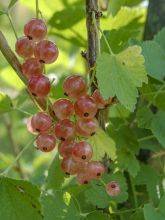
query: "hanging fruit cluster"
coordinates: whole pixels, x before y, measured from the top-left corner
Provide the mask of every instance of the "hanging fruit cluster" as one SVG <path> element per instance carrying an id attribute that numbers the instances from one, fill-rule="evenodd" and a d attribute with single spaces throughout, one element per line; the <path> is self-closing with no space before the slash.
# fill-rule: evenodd
<path id="1" fill-rule="evenodd" d="M 25 36 L 22 37 L 17 40 L 15 47 L 16 51 L 18 55 L 25 59 L 25 61 L 22 65 L 22 72 L 28 80 L 28 88 L 30 92 L 31 92 L 33 96 L 41 97 L 46 97 L 50 91 L 51 85 L 51 84 L 49 80 L 44 74 L 44 64 L 50 64 L 54 62 L 58 58 L 59 52 L 57 46 L 52 42 L 48 40 L 44 39 L 47 33 L 47 29 L 46 25 L 43 20 L 39 19 L 31 19 L 24 27 L 24 32 Z"/>
<path id="2" fill-rule="evenodd" d="M 99 179 L 103 174 L 105 170 L 103 163 L 99 161 L 92 161 L 93 151 L 92 146 L 87 141 L 88 137 L 95 135 L 99 127 L 99 123 L 95 117 L 99 109 L 103 109 L 113 104 L 113 99 L 104 100 L 97 88 L 92 95 L 88 95 L 87 92 L 88 88 L 86 82 L 83 77 L 77 75 L 73 75 L 66 78 L 63 83 L 63 87 L 64 93 L 67 98 L 62 98 L 55 101 L 52 105 L 51 109 L 55 117 L 53 117 L 47 112 L 40 112 L 33 116 L 28 120 L 27 127 L 30 132 L 38 135 L 34 144 L 36 148 L 44 152 L 49 152 L 53 150 L 58 143 L 58 152 L 62 158 L 61 165 L 61 169 L 68 175 L 77 175 L 77 181 L 81 184 L 86 184 L 94 179 Z M 16 50 L 17 54 L 25 59 L 25 61 L 22 65 L 22 72 L 28 80 L 28 89 L 32 95 L 38 98 L 46 98 L 49 93 L 51 85 L 50 81 L 44 74 L 44 65 L 52 63 L 57 59 L 59 52 L 57 46 L 52 42 L 44 39 L 47 33 L 47 29 L 45 23 L 40 19 L 31 19 L 24 27 L 24 36 L 17 40 L 16 45 Z M 116 190 L 115 192 L 119 191 L 119 190 L 114 183 L 107 187 L 107 190 L 112 191 Z"/>

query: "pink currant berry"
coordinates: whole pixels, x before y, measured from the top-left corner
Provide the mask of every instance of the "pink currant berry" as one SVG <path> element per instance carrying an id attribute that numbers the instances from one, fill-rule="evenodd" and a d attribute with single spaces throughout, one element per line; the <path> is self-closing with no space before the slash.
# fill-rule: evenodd
<path id="1" fill-rule="evenodd" d="M 36 130 L 33 128 L 31 123 L 32 117 L 28 118 L 26 125 L 27 127 L 27 129 L 30 133 L 35 134 L 37 134 Z"/>
<path id="2" fill-rule="evenodd" d="M 37 138 L 36 143 L 37 148 L 44 152 L 48 152 L 52 151 L 55 147 L 56 143 L 56 141 L 53 135 L 49 134 L 42 134 Z"/>
<path id="3" fill-rule="evenodd" d="M 40 19 L 34 18 L 35 19 L 31 19 L 28 23 L 25 24 L 24 28 L 24 32 L 26 36 L 30 39 L 32 39 L 38 41 L 43 40 L 47 33 L 47 28 L 45 23 L 44 21 Z"/>
<path id="4" fill-rule="evenodd" d="M 42 75 L 35 75 L 37 76 L 33 76 L 29 81 L 28 83 L 28 87 L 29 91 L 33 94 L 32 95 L 40 97 L 44 97 L 47 96 L 50 91 L 51 85 L 49 80 L 46 76 Z"/>
<path id="5" fill-rule="evenodd" d="M 25 62 L 25 63 L 22 64 L 22 71 L 25 76 L 30 79 L 33 76 L 37 75 L 41 75 L 43 71 L 43 65 L 35 58 L 29 58 L 31 59 L 27 59 Z"/>
<path id="6" fill-rule="evenodd" d="M 104 174 L 105 170 L 103 163 L 96 161 L 90 161 L 87 166 L 87 169 L 89 173 L 94 179 L 98 179 L 99 178 Z"/>
<path id="7" fill-rule="evenodd" d="M 84 141 L 80 141 L 82 142 L 78 142 L 74 144 L 72 152 L 72 156 L 75 161 L 80 162 L 84 162 L 89 161 L 92 157 L 93 152 L 92 148 L 90 144 Z"/>
<path id="8" fill-rule="evenodd" d="M 94 100 L 91 96 L 87 95 L 79 97 L 75 103 L 74 107 L 75 111 L 75 112 L 79 117 L 92 118 L 96 115 L 97 111 L 97 106 Z"/>
<path id="9" fill-rule="evenodd" d="M 112 181 L 107 184 L 106 185 L 106 190 L 107 194 L 108 194 L 113 197 L 117 196 L 121 193 L 121 189 L 119 184 L 117 182 L 113 181 Z"/>
<path id="10" fill-rule="evenodd" d="M 69 119 L 65 119 L 60 121 L 56 124 L 55 129 L 55 134 L 58 139 L 62 141 L 66 141 L 73 140 L 75 136 L 75 124 L 71 121 Z"/>
<path id="11" fill-rule="evenodd" d="M 37 59 L 42 63 L 50 64 L 54 62 L 54 60 L 55 62 L 59 54 L 59 52 L 57 46 L 52 42 L 47 40 L 43 40 L 41 41 L 35 46 L 34 50 L 34 54 Z"/>
<path id="12" fill-rule="evenodd" d="M 43 112 L 40 112 L 36 114 L 37 115 L 32 116 L 31 122 L 31 126 L 33 130 L 38 132 L 41 133 L 48 131 L 52 125 L 52 121 L 50 117 L 47 113 Z"/>
<path id="13" fill-rule="evenodd" d="M 68 175 L 72 175 L 76 174 L 77 170 L 77 164 L 71 157 L 67 157 L 63 159 L 61 163 L 61 169 Z"/>
<path id="14" fill-rule="evenodd" d="M 73 141 L 62 141 L 58 146 L 58 150 L 60 155 L 65 158 L 66 157 L 71 157 L 72 153 L 72 151 L 74 143 Z"/>
<path id="15" fill-rule="evenodd" d="M 74 75 L 72 76 L 70 76 L 65 79 L 63 84 L 64 94 L 68 96 L 73 98 L 77 98 L 81 96 L 86 94 L 87 88 L 85 80 L 84 81 L 83 77 Z"/>
<path id="16" fill-rule="evenodd" d="M 88 172 L 86 171 L 84 172 L 78 172 L 77 175 L 77 180 L 80 185 L 87 184 L 92 180 L 92 179 Z"/>
<path id="17" fill-rule="evenodd" d="M 76 132 L 81 135 L 87 137 L 94 135 L 99 127 L 99 126 L 98 122 L 96 118 L 81 118 L 77 121 L 76 126 Z"/>
<path id="18" fill-rule="evenodd" d="M 53 104 L 52 108 L 57 118 L 61 120 L 69 118 L 74 112 L 74 107 L 72 102 L 67 99 L 59 99 Z"/>
<path id="19" fill-rule="evenodd" d="M 97 88 L 92 95 L 92 96 L 94 99 L 97 105 L 98 110 L 99 109 L 103 109 L 111 105 L 112 103 L 112 98 L 110 98 L 106 100 L 103 98 L 99 90 Z"/>
<path id="20" fill-rule="evenodd" d="M 29 38 L 25 36 L 24 36 L 20 38 L 19 38 L 16 43 L 15 46 L 15 47 L 17 54 L 25 59 L 29 58 L 33 55 L 34 51 L 34 44 L 32 40 L 29 40 Z"/>

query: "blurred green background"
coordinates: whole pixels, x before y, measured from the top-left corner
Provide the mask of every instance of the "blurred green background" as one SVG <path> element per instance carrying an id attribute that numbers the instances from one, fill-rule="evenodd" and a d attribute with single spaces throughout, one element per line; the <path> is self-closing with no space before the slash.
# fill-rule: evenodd
<path id="1" fill-rule="evenodd" d="M 63 0 L 57 1 L 43 0 L 39 0 L 39 7 L 42 13 L 44 19 L 48 25 L 48 38 L 56 43 L 60 50 L 60 55 L 57 61 L 53 64 L 46 66 L 46 72 L 50 79 L 55 79 L 50 96 L 52 100 L 56 99 L 63 96 L 62 89 L 62 82 L 65 76 L 71 74 L 79 74 L 84 75 L 88 72 L 88 68 L 84 60 L 81 56 L 81 52 L 87 48 L 86 26 L 85 15 L 85 0 Z M 25 111 L 31 114 L 37 113 L 37 110 L 26 93 L 24 85 L 9 65 L 1 53 L 0 54 L 0 91 L 6 94 L 12 99 L 15 110 L 5 114 L 0 114 L 0 173 L 14 160 L 15 156 L 33 137 L 26 129 L 26 122 L 29 116 L 21 111 Z M 142 39 L 146 17 L 146 11 L 147 1 L 128 1 L 133 8 L 123 7 L 114 18 L 108 12 L 107 1 L 103 0 L 99 0 L 100 6 L 103 11 L 103 16 L 100 23 L 102 30 L 111 30 L 111 36 L 110 43 L 114 52 L 118 52 L 132 42 Z M 31 146 L 20 159 L 20 164 L 16 164 L 15 168 L 10 172 L 10 176 L 15 177 L 23 177 L 31 180 L 36 183 L 40 184 L 47 174 L 47 169 L 53 158 L 56 152 L 44 154 L 36 150 Z M 35 16 L 35 0 L 19 0 L 10 11 L 11 17 L 19 37 L 23 35 L 23 27 L 26 22 Z M 6 15 L 0 15 L 0 29 L 5 36 L 11 48 L 14 50 L 16 40 L 8 19 Z M 0 0 L 0 10 L 5 11 L 10 1 L 8 0 Z M 116 113 L 115 106 L 111 111 L 111 117 L 115 117 Z M 18 166 L 21 165 L 21 173 Z M 19 58 L 22 63 L 24 61 Z M 125 111 L 125 114 L 130 114 Z"/>

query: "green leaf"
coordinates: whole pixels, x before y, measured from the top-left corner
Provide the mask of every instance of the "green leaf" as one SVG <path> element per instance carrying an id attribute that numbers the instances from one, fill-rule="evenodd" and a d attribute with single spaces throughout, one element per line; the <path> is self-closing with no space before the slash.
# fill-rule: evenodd
<path id="1" fill-rule="evenodd" d="M 145 61 L 145 66 L 147 71 L 149 75 L 156 79 L 160 80 L 164 80 L 163 79 L 165 75 L 164 71 L 165 67 L 165 53 L 159 44 L 153 41 L 147 41 L 142 44 L 142 54 L 144 55 Z"/>
<path id="2" fill-rule="evenodd" d="M 130 30 L 129 26 L 127 27 L 122 27 L 119 29 L 118 30 L 104 31 L 104 35 L 105 35 L 107 40 L 110 45 L 110 46 L 114 53 L 118 53 L 122 51 L 124 49 L 129 46 L 128 40 L 131 38 L 134 38 L 138 36 L 139 32 L 139 28 L 131 29 Z M 102 35 L 101 40 L 101 52 L 109 52 L 107 46 L 103 37 Z M 135 24 L 136 26 L 136 23 Z"/>
<path id="3" fill-rule="evenodd" d="M 150 204 L 146 204 L 145 206 L 144 204 L 144 214 L 145 220 L 164 220 L 165 218 L 165 216 L 160 213 L 160 212 L 155 210 Z"/>
<path id="4" fill-rule="evenodd" d="M 138 92 L 137 88 L 142 86 L 143 82 L 147 83 L 147 78 L 146 73 L 144 67 L 144 59 L 141 53 L 141 48 L 137 46 L 133 46 L 128 48 L 122 52 L 116 55 L 112 55 L 104 53 L 98 58 L 97 63 L 96 70 L 96 74 L 98 81 L 98 85 L 102 94 L 104 98 L 112 97 L 116 95 L 119 100 L 125 107 L 131 111 L 135 110 L 136 99 L 138 96 Z M 129 81 L 129 86 L 127 85 Z"/>
<path id="5" fill-rule="evenodd" d="M 128 197 L 127 189 L 127 185 L 125 179 L 122 174 L 118 173 L 110 175 L 105 175 L 103 178 L 103 182 L 101 181 L 94 181 L 90 184 L 88 189 L 85 192 L 86 200 L 95 206 L 99 207 L 100 208 L 104 208 L 109 206 L 110 202 L 114 201 L 120 203 L 126 201 Z M 105 189 L 105 184 L 109 183 L 111 181 L 115 181 L 119 184 L 121 188 L 121 192 L 118 196 L 114 197 L 108 195 Z M 104 181 L 104 185 L 103 183 Z"/>
<path id="6" fill-rule="evenodd" d="M 8 6 L 8 10 L 9 10 L 15 5 L 18 0 L 11 0 Z"/>
<path id="7" fill-rule="evenodd" d="M 162 146 L 165 148 L 165 122 L 164 124 L 165 120 L 165 112 L 161 111 L 157 113 L 154 117 L 151 124 L 151 129 L 154 135 Z"/>
<path id="8" fill-rule="evenodd" d="M 138 185 L 146 185 L 147 189 L 147 191 L 151 200 L 152 200 L 153 204 L 157 205 L 159 200 L 158 199 L 157 186 L 161 181 L 161 179 L 153 168 L 147 165 L 143 164 L 141 164 L 141 168 L 139 173 L 138 174 L 135 179 L 135 184 Z"/>
<path id="9" fill-rule="evenodd" d="M 115 141 L 116 145 L 117 153 L 116 151 L 117 157 L 117 167 L 118 167 L 123 170 L 123 169 L 128 171 L 132 176 L 136 176 L 139 170 L 140 170 L 139 163 L 135 156 L 139 151 L 139 144 L 133 130 L 126 126 L 122 126 L 117 130 L 116 130 L 111 126 L 109 126 L 108 130 L 109 134 L 113 139 Z"/>
<path id="10" fill-rule="evenodd" d="M 150 129 L 152 120 L 154 116 L 154 115 L 150 109 L 145 106 L 140 108 L 139 108 L 137 112 L 137 120 L 138 126 L 139 128 L 143 128 Z"/>
<path id="11" fill-rule="evenodd" d="M 11 100 L 9 96 L 1 92 L 0 93 L 0 114 L 12 111 L 13 107 L 12 101 Z"/>
<path id="12" fill-rule="evenodd" d="M 50 18 L 49 24 L 54 27 L 58 29 L 58 30 L 62 30 L 70 28 L 77 23 L 82 20 L 85 16 L 85 11 L 83 7 L 81 6 L 74 5 L 70 7 L 68 7 L 65 9 L 64 10 L 55 12 L 55 13 L 51 19 Z M 70 22 L 65 22 L 68 21 Z"/>
<path id="13" fill-rule="evenodd" d="M 135 1 L 129 0 L 110 0 L 108 8 L 108 14 L 112 14 L 114 16 L 116 15 L 122 6 L 134 6 L 140 3 L 142 0 L 133 0 Z"/>
<path id="14" fill-rule="evenodd" d="M 148 100 L 150 102 L 155 106 L 159 108 L 161 110 L 165 111 L 165 101 L 164 103 L 165 97 L 165 91 L 164 87 L 165 88 L 163 84 L 150 83 L 147 85 L 143 85 L 142 91 L 142 95 L 144 99 Z"/>
<path id="15" fill-rule="evenodd" d="M 0 218 L 6 220 L 22 220 L 22 219 L 26 220 L 33 219 L 37 220 L 41 220 L 43 219 L 41 213 L 39 200 L 40 192 L 37 187 L 33 185 L 29 182 L 21 180 L 17 180 L 8 178 L 1 177 L 0 180 L 0 208 L 1 206 L 0 213 Z"/>
<path id="16" fill-rule="evenodd" d="M 165 52 L 165 40 L 164 42 L 165 34 L 165 28 L 162 28 L 161 31 L 158 32 L 154 37 L 154 41 L 156 41 Z"/>
<path id="17" fill-rule="evenodd" d="M 43 208 L 44 220 L 59 220 L 63 219 L 67 220 L 71 219 L 74 220 L 78 220 L 81 218 L 80 215 L 80 211 L 78 210 L 78 206 L 75 205 L 75 202 L 70 194 L 67 192 L 59 191 L 49 190 L 43 194 L 41 198 L 41 203 Z"/>
<path id="18" fill-rule="evenodd" d="M 116 144 L 117 154 L 120 151 L 124 151 L 129 152 L 133 154 L 138 154 L 139 150 L 139 144 L 137 140 L 136 134 L 135 133 L 132 129 L 127 126 L 121 126 L 119 129 L 115 130 L 113 126 L 109 126 L 108 128 L 108 132 L 110 136 L 111 137 L 112 137 Z"/>
<path id="19" fill-rule="evenodd" d="M 62 171 L 60 166 L 60 162 L 59 155 L 57 154 L 54 159 L 50 166 L 48 171 L 48 175 L 45 182 L 46 188 L 49 188 L 58 189 L 62 188 L 63 184 L 65 181 L 65 179 L 66 175 Z"/>
<path id="20" fill-rule="evenodd" d="M 127 170 L 133 177 L 137 176 L 137 175 L 140 170 L 140 168 L 139 163 L 134 154 L 131 153 L 123 150 L 124 151 L 120 150 L 122 151 L 118 152 L 117 157 L 117 164 L 120 169 Z"/>
<path id="21" fill-rule="evenodd" d="M 111 0 L 108 7 L 108 14 L 112 14 L 114 16 L 117 14 L 121 7 L 122 6 L 124 5 L 124 1 L 126 0 Z"/>
<path id="22" fill-rule="evenodd" d="M 94 211 L 90 213 L 86 216 L 87 217 L 83 219 L 86 220 L 98 220 L 96 219 L 103 220 L 111 220 L 110 216 L 106 215 L 108 214 L 103 214 L 102 212 L 98 211 Z"/>
<path id="23" fill-rule="evenodd" d="M 93 149 L 93 160 L 100 160 L 105 156 L 105 152 L 113 161 L 116 157 L 116 150 L 115 143 L 112 138 L 111 138 L 101 129 L 99 129 L 95 135 L 90 137 L 88 140 L 88 142 L 92 145 Z"/>
<path id="24" fill-rule="evenodd" d="M 141 210 L 136 212 L 131 216 L 130 220 L 145 220 L 144 217 L 143 209 L 141 207 Z"/>

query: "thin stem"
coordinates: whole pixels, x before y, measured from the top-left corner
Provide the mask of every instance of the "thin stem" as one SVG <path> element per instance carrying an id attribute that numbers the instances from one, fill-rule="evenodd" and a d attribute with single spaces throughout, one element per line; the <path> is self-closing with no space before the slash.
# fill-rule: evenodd
<path id="1" fill-rule="evenodd" d="M 31 145 L 34 141 L 35 141 L 36 137 L 32 139 L 19 153 L 16 157 L 15 159 L 11 164 L 5 171 L 1 173 L 2 176 L 6 176 L 13 167 L 16 162 L 20 159 L 22 155 Z"/>
<path id="2" fill-rule="evenodd" d="M 138 142 L 140 142 L 148 140 L 155 138 L 155 136 L 153 135 L 149 135 L 151 136 L 148 136 L 141 138 L 138 139 Z"/>
<path id="3" fill-rule="evenodd" d="M 9 12 L 6 13 L 6 14 L 9 20 L 11 26 L 13 30 L 14 34 L 16 38 L 17 39 L 18 39 L 18 35 L 17 34 L 14 26 L 11 18 Z"/>
<path id="4" fill-rule="evenodd" d="M 32 114 L 21 109 L 17 107 L 14 107 L 14 110 L 18 111 L 27 115 L 32 116 Z"/>
<path id="5" fill-rule="evenodd" d="M 132 193 L 134 204 L 135 209 L 139 208 L 138 207 L 138 202 L 136 194 L 135 185 L 134 185 L 132 177 L 131 178 L 130 174 L 128 174 L 129 179 Z"/>
<path id="6" fill-rule="evenodd" d="M 106 44 L 110 54 L 113 55 L 114 55 L 114 54 L 112 50 L 106 37 L 104 33 L 100 27 L 98 27 L 98 28 L 101 33 Z"/>
<path id="7" fill-rule="evenodd" d="M 137 207 L 139 208 L 130 209 L 116 212 L 109 213 L 112 215 L 119 215 L 127 213 L 134 212 L 141 209 L 141 207 Z"/>
<path id="8" fill-rule="evenodd" d="M 36 18 L 39 18 L 40 11 L 39 8 L 39 2 L 40 1 L 36 0 Z"/>

